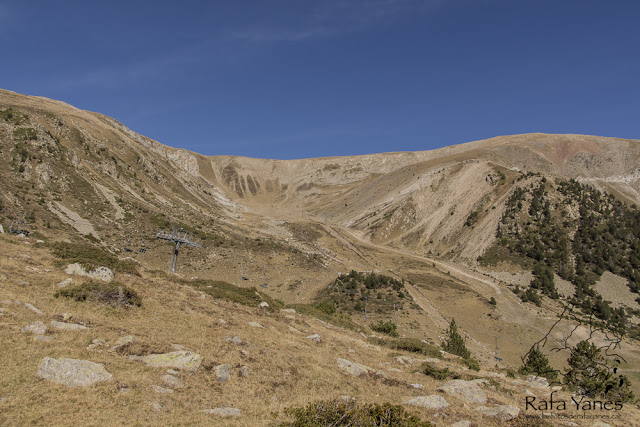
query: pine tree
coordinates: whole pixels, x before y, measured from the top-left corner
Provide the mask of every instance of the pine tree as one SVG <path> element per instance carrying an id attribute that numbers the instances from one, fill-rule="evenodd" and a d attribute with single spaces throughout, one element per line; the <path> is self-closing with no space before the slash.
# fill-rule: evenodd
<path id="1" fill-rule="evenodd" d="M 558 372 L 553 369 L 549 364 L 548 359 L 540 349 L 536 346 L 530 350 L 523 365 L 519 370 L 519 373 L 524 374 L 533 374 L 537 376 L 544 377 L 551 381 L 555 381 L 558 376 Z"/>
<path id="2" fill-rule="evenodd" d="M 607 368 L 603 358 L 599 349 L 596 345 L 585 340 L 579 343 L 572 349 L 568 361 L 569 369 L 565 374 L 564 380 L 567 385 L 578 390 L 582 394 L 591 397 L 604 398 L 624 402 L 633 400 L 634 396 L 630 389 L 630 383 L 626 376 L 622 375 L 614 376 Z"/>
<path id="3" fill-rule="evenodd" d="M 467 359 L 471 356 L 470 352 L 466 347 L 463 339 L 457 330 L 457 326 L 454 319 L 452 319 L 447 332 L 447 336 L 445 341 L 443 344 L 443 349 L 448 352 L 459 356 L 465 359 Z"/>

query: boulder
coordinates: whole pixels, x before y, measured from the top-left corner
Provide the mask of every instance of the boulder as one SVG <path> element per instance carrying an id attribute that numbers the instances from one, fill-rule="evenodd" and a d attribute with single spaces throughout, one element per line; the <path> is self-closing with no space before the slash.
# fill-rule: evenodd
<path id="1" fill-rule="evenodd" d="M 260 324 L 256 322 L 248 322 L 249 325 L 253 327 L 262 328 L 263 328 L 265 327 Z"/>
<path id="2" fill-rule="evenodd" d="M 230 407 L 220 407 L 218 408 L 208 409 L 204 411 L 207 414 L 216 415 L 222 417 L 237 417 L 242 415 L 241 411 L 238 409 Z"/>
<path id="3" fill-rule="evenodd" d="M 30 333 L 38 335 L 44 335 L 47 331 L 48 329 L 44 323 L 40 321 L 36 321 L 27 325 L 21 329 L 21 332 Z"/>
<path id="4" fill-rule="evenodd" d="M 320 336 L 317 334 L 312 334 L 314 335 L 310 335 L 304 338 L 309 339 L 310 339 L 317 343 L 320 343 L 321 341 Z"/>
<path id="5" fill-rule="evenodd" d="M 295 309 L 282 309 L 281 308 L 280 313 L 287 314 L 292 315 L 290 314 L 295 314 L 297 313 Z"/>
<path id="6" fill-rule="evenodd" d="M 472 403 L 485 404 L 487 400 L 487 397 L 480 387 L 475 383 L 463 380 L 451 380 L 438 388 L 439 391 L 443 391 L 450 395 L 464 400 L 467 402 Z"/>
<path id="7" fill-rule="evenodd" d="M 67 265 L 65 272 L 66 274 L 84 276 L 94 279 L 100 280 L 106 282 L 111 282 L 114 277 L 114 273 L 108 268 L 102 266 L 88 272 L 86 270 L 82 265 L 77 263 Z"/>
<path id="8" fill-rule="evenodd" d="M 497 418 L 503 421 L 509 421 L 517 417 L 518 417 L 520 411 L 518 407 L 511 405 L 498 405 L 494 407 L 481 406 L 476 408 L 476 411 L 480 412 L 484 415 Z"/>
<path id="9" fill-rule="evenodd" d="M 112 380 L 112 375 L 106 371 L 103 364 L 96 363 L 84 360 L 63 358 L 57 360 L 45 356 L 42 360 L 36 372 L 36 377 L 69 387 L 85 387 L 100 382 Z"/>
<path id="10" fill-rule="evenodd" d="M 227 337 L 223 337 L 223 340 L 230 342 L 237 345 L 243 345 L 247 343 L 238 336 L 230 337 L 226 336 Z"/>
<path id="11" fill-rule="evenodd" d="M 432 410 L 438 410 L 446 408 L 451 405 L 441 396 L 437 395 L 431 395 L 429 396 L 421 396 L 407 400 L 406 404 L 414 406 L 423 407 Z"/>
<path id="12" fill-rule="evenodd" d="M 529 375 L 526 380 L 527 383 L 532 387 L 536 388 L 545 389 L 549 388 L 549 384 L 547 379 L 543 377 L 539 377 L 534 375 Z"/>
<path id="13" fill-rule="evenodd" d="M 249 372 L 248 367 L 243 365 L 243 366 L 240 367 L 238 374 L 241 377 L 247 377 L 249 376 Z"/>
<path id="14" fill-rule="evenodd" d="M 226 382 L 229 380 L 230 376 L 230 365 L 228 364 L 220 364 L 222 365 L 218 365 L 213 368 L 213 372 L 217 379 L 221 382 Z"/>
<path id="15" fill-rule="evenodd" d="M 269 304 L 267 302 L 263 301 L 257 306 L 260 308 L 269 308 Z"/>
<path id="16" fill-rule="evenodd" d="M 62 330 L 85 330 L 89 328 L 79 324 L 69 323 L 60 322 L 56 321 L 52 321 L 50 324 L 51 327 L 55 329 Z"/>
<path id="17" fill-rule="evenodd" d="M 191 371 L 196 371 L 200 366 L 202 362 L 202 358 L 199 354 L 188 351 L 176 351 L 174 352 L 159 354 L 152 354 L 144 356 L 139 359 L 149 366 L 153 367 L 176 368 Z"/>
<path id="18" fill-rule="evenodd" d="M 337 363 L 340 368 L 350 375 L 359 376 L 363 374 L 367 374 L 374 371 L 373 369 L 363 365 L 346 360 L 347 359 L 338 358 Z"/>

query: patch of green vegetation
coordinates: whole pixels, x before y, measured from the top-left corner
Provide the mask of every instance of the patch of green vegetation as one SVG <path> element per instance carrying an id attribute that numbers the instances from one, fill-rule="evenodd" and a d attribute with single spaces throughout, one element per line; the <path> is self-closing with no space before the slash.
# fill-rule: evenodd
<path id="1" fill-rule="evenodd" d="M 37 140 L 37 132 L 35 129 L 31 128 L 22 127 L 13 131 L 13 135 L 16 139 L 21 140 L 28 141 L 33 140 Z"/>
<path id="2" fill-rule="evenodd" d="M 22 124 L 28 120 L 28 116 L 10 107 L 6 109 L 1 111 L 0 112 L 0 117 L 7 122 L 17 126 Z"/>
<path id="3" fill-rule="evenodd" d="M 397 325 L 391 320 L 387 321 L 379 320 L 378 322 L 370 325 L 370 328 L 374 331 L 378 332 L 383 333 L 392 337 L 398 337 L 399 335 L 397 331 Z"/>
<path id="4" fill-rule="evenodd" d="M 180 283 L 191 286 L 195 289 L 211 296 L 215 299 L 222 299 L 253 307 L 257 307 L 263 301 L 269 304 L 268 310 L 273 311 L 283 307 L 282 303 L 272 298 L 268 295 L 257 291 L 255 287 L 249 288 L 239 287 L 223 281 L 203 280 L 184 280 Z"/>
<path id="5" fill-rule="evenodd" d="M 352 313 L 364 311 L 365 305 L 365 300 L 369 310 L 381 313 L 391 313 L 394 309 L 394 303 L 396 310 L 402 310 L 405 304 L 409 304 L 412 300 L 405 288 L 403 282 L 388 276 L 369 272 L 365 273 L 352 271 L 350 273 L 341 275 L 320 292 L 315 299 L 316 302 L 324 302 L 333 304 L 338 312 Z"/>
<path id="6" fill-rule="evenodd" d="M 91 281 L 86 283 L 62 289 L 56 292 L 54 296 L 57 298 L 62 297 L 71 299 L 77 301 L 92 301 L 116 307 L 126 307 L 135 306 L 140 307 L 142 303 L 141 299 L 134 290 L 117 282 L 113 281 L 109 283 L 95 281 Z"/>
<path id="7" fill-rule="evenodd" d="M 350 315 L 343 313 L 337 313 L 331 314 L 324 310 L 318 309 L 318 304 L 291 304 L 286 306 L 289 308 L 293 308 L 299 313 L 306 315 L 315 317 L 318 319 L 342 328 L 353 330 L 359 332 L 364 332 L 364 329 L 360 326 L 352 321 Z"/>
<path id="8" fill-rule="evenodd" d="M 431 427 L 431 423 L 424 421 L 409 413 L 401 406 L 388 403 L 380 404 L 359 404 L 352 400 L 346 401 L 338 399 L 327 401 L 319 401 L 300 408 L 287 408 L 284 412 L 286 416 L 293 418 L 292 422 L 281 423 L 280 426 L 303 427 L 334 426 L 379 426 L 408 427 Z"/>
<path id="9" fill-rule="evenodd" d="M 115 256 L 100 248 L 87 244 L 59 242 L 52 245 L 52 252 L 55 257 L 63 261 L 63 263 L 79 263 L 89 271 L 101 266 L 106 267 L 114 271 L 128 274 L 139 275 L 137 268 L 137 264 L 133 261 L 125 260 L 120 260 Z"/>
<path id="10" fill-rule="evenodd" d="M 366 340 L 373 344 L 386 347 L 391 349 L 415 353 L 421 354 L 435 358 L 441 358 L 440 350 L 435 346 L 424 342 L 416 338 L 384 338 L 370 337 Z"/>
<path id="11" fill-rule="evenodd" d="M 472 227 L 477 223 L 480 212 L 477 210 L 473 210 L 469 215 L 466 220 L 464 225 L 468 227 Z"/>
<path id="12" fill-rule="evenodd" d="M 430 363 L 424 363 L 421 368 L 420 372 L 437 380 L 454 379 L 458 379 L 462 377 L 456 372 L 452 371 L 447 368 L 438 368 Z"/>

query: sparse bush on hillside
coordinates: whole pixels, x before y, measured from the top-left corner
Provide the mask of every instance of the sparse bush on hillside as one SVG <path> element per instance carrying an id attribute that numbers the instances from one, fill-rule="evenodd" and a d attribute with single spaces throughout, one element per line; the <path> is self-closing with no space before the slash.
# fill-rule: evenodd
<path id="1" fill-rule="evenodd" d="M 466 347 L 466 346 L 462 337 L 458 332 L 457 325 L 454 318 L 452 319 L 447 332 L 447 336 L 443 345 L 443 349 L 448 352 L 452 354 L 460 356 L 464 359 L 468 359 L 471 355 L 470 351 Z"/>
<path id="2" fill-rule="evenodd" d="M 424 342 L 415 338 L 385 338 L 369 337 L 368 341 L 376 345 L 384 346 L 391 349 L 422 354 L 434 358 L 440 358 L 441 356 L 440 350 L 435 346 Z"/>
<path id="3" fill-rule="evenodd" d="M 134 306 L 141 307 L 141 299 L 134 290 L 115 281 L 110 283 L 90 281 L 86 283 L 79 285 L 62 289 L 55 293 L 55 298 L 62 297 L 72 299 L 76 301 L 92 301 L 116 307 L 118 306 L 125 307 Z"/>
<path id="4" fill-rule="evenodd" d="M 389 320 L 387 321 L 379 320 L 378 322 L 370 325 L 370 328 L 374 331 L 378 332 L 383 333 L 392 337 L 398 337 L 399 335 L 397 331 L 397 325 L 393 321 Z"/>
<path id="5" fill-rule="evenodd" d="M 421 372 L 426 375 L 431 377 L 437 380 L 454 379 L 459 379 L 460 376 L 457 372 L 449 370 L 448 368 L 438 368 L 432 364 L 428 363 L 424 363 L 421 368 Z"/>
<path id="6" fill-rule="evenodd" d="M 335 399 L 337 400 L 314 402 L 302 408 L 285 408 L 285 415 L 294 419 L 292 422 L 281 423 L 280 426 L 303 427 L 334 426 L 382 426 L 405 427 L 429 427 L 433 425 L 407 412 L 402 406 L 388 403 L 380 404 L 359 404 L 352 400 L 347 401 Z"/>
<path id="7" fill-rule="evenodd" d="M 201 280 L 196 280 L 190 281 L 184 280 L 182 283 L 190 286 L 211 296 L 215 299 L 222 299 L 248 306 L 256 307 L 263 301 L 268 302 L 270 311 L 283 307 L 283 305 L 266 294 L 257 291 L 255 287 L 249 288 L 239 287 L 223 281 Z"/>
<path id="8" fill-rule="evenodd" d="M 53 255 L 67 263 L 80 263 L 85 269 L 89 271 L 101 266 L 107 267 L 115 271 L 123 273 L 138 275 L 137 265 L 134 261 L 124 260 L 120 260 L 115 256 L 103 250 L 92 245 L 58 242 L 53 245 Z"/>

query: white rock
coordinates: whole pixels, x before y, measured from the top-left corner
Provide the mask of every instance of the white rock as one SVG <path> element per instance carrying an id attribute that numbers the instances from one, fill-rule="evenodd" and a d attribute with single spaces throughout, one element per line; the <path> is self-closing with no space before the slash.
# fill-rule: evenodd
<path id="1" fill-rule="evenodd" d="M 280 312 L 286 314 L 295 314 L 297 313 L 295 309 L 281 309 Z"/>
<path id="2" fill-rule="evenodd" d="M 60 322 L 56 321 L 52 321 L 50 324 L 51 327 L 55 329 L 62 330 L 85 330 L 89 328 L 79 324 L 69 323 Z"/>
<path id="3" fill-rule="evenodd" d="M 487 398 L 482 389 L 476 384 L 472 382 L 461 380 L 451 380 L 438 388 L 438 390 L 443 391 L 452 396 L 460 398 L 470 403 L 486 404 Z"/>
<path id="4" fill-rule="evenodd" d="M 40 321 L 36 321 L 27 325 L 21 329 L 21 332 L 30 333 L 32 333 L 38 335 L 44 335 L 47 331 L 48 329 L 44 323 Z"/>
<path id="5" fill-rule="evenodd" d="M 339 367 L 347 373 L 354 376 L 358 376 L 369 373 L 369 372 L 373 372 L 373 369 L 363 365 L 346 360 L 347 359 L 338 358 L 337 361 Z"/>
<path id="6" fill-rule="evenodd" d="M 249 325 L 253 327 L 262 328 L 263 328 L 265 327 L 260 324 L 256 322 L 251 322 L 253 321 L 247 323 L 249 324 Z"/>
<path id="7" fill-rule="evenodd" d="M 422 407 L 433 410 L 438 410 L 446 408 L 451 405 L 441 396 L 437 395 L 431 395 L 429 396 L 421 396 L 407 400 L 406 404 L 414 406 Z"/>
<path id="8" fill-rule="evenodd" d="M 157 367 L 176 368 L 191 371 L 196 371 L 202 362 L 202 358 L 199 354 L 187 351 L 177 351 L 163 354 L 151 354 L 140 358 L 146 365 L 153 367 Z"/>
<path id="9" fill-rule="evenodd" d="M 239 370 L 238 375 L 241 377 L 248 377 L 249 375 L 249 371 L 247 366 L 241 366 Z"/>
<path id="10" fill-rule="evenodd" d="M 304 338 L 309 339 L 310 339 L 316 342 L 316 343 L 320 343 L 321 341 L 320 336 L 317 334 L 312 334 L 314 335 L 310 335 Z"/>
<path id="11" fill-rule="evenodd" d="M 494 407 L 489 407 L 481 406 L 476 408 L 476 411 L 480 412 L 487 416 L 495 417 L 503 421 L 509 421 L 517 417 L 518 417 L 520 411 L 518 407 L 511 405 L 498 405 Z"/>
<path id="12" fill-rule="evenodd" d="M 36 377 L 69 387 L 88 386 L 98 382 L 108 381 L 112 379 L 112 375 L 106 371 L 103 364 L 96 363 L 84 360 L 63 358 L 57 360 L 48 357 L 44 357 L 41 362 L 36 373 Z"/>
<path id="13" fill-rule="evenodd" d="M 268 308 L 269 306 L 269 304 L 267 302 L 263 301 L 258 305 L 258 307 L 263 308 Z"/>
<path id="14" fill-rule="evenodd" d="M 222 365 L 218 365 L 213 368 L 213 372 L 217 379 L 221 382 L 225 382 L 229 380 L 230 376 L 230 365 L 226 364 L 220 364 Z"/>
<path id="15" fill-rule="evenodd" d="M 151 401 L 150 404 L 154 410 L 158 411 L 162 410 L 163 407 L 159 402 L 155 401 Z"/>

